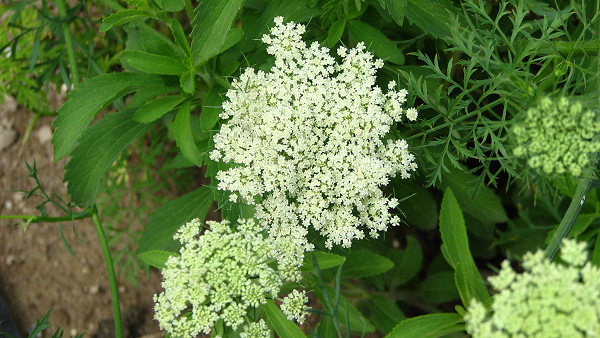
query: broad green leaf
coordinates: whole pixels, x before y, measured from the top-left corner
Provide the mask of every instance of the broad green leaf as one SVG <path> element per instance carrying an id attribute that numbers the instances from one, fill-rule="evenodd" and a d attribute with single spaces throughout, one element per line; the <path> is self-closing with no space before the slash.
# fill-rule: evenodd
<path id="1" fill-rule="evenodd" d="M 102 20 L 102 23 L 99 28 L 99 32 L 103 32 L 107 31 L 113 27 L 125 24 L 126 23 L 134 21 L 142 21 L 149 16 L 147 12 L 137 9 L 125 9 L 115 13 Z"/>
<path id="2" fill-rule="evenodd" d="M 388 255 L 393 261 L 396 267 L 396 268 L 390 271 L 391 279 L 395 286 L 399 286 L 403 285 L 416 276 L 421 269 L 423 258 L 422 250 L 418 240 L 413 236 L 407 236 L 407 246 L 405 250 L 399 251 L 395 249 L 390 249 L 390 253 Z"/>
<path id="3" fill-rule="evenodd" d="M 197 166 L 202 166 L 203 161 L 194 140 L 191 128 L 190 113 L 190 102 L 188 99 L 180 108 L 173 123 L 174 136 L 178 147 L 186 158 Z"/>
<path id="4" fill-rule="evenodd" d="M 331 48 L 337 44 L 340 40 L 346 27 L 346 22 L 347 22 L 346 18 L 341 18 L 332 24 L 328 32 L 327 41 L 326 45 Z"/>
<path id="5" fill-rule="evenodd" d="M 64 181 L 68 182 L 68 192 L 74 202 L 87 206 L 95 205 L 95 199 L 100 182 L 106 171 L 121 153 L 125 149 L 136 139 L 149 129 L 150 125 L 139 124 L 132 119 L 133 109 L 123 111 L 110 114 L 86 130 L 82 135 L 72 153 L 72 157 L 65 166 Z"/>
<path id="6" fill-rule="evenodd" d="M 56 129 L 52 141 L 54 145 L 54 160 L 57 161 L 61 159 L 69 153 L 83 130 L 90 124 L 96 114 L 101 110 L 106 107 L 119 97 L 144 87 L 159 84 L 163 82 L 161 78 L 153 75 L 132 73 L 112 73 L 85 79 L 83 83 L 76 84 L 74 90 L 67 95 L 68 100 L 58 111 L 58 115 L 52 124 Z"/>
<path id="7" fill-rule="evenodd" d="M 171 57 L 157 54 L 153 54 L 145 52 L 132 50 L 127 50 L 122 53 L 123 59 L 132 67 L 138 70 L 149 74 L 172 75 L 180 75 L 187 71 L 188 69 L 181 60 Z"/>
<path id="8" fill-rule="evenodd" d="M 409 0 L 384 0 L 388 12 L 399 26 L 402 26 L 408 1 Z"/>
<path id="9" fill-rule="evenodd" d="M 161 83 L 156 85 L 150 86 L 139 90 L 132 96 L 127 108 L 134 108 L 139 107 L 145 104 L 158 96 L 162 95 L 169 94 L 179 91 L 179 87 L 171 86 L 166 85 Z"/>
<path id="10" fill-rule="evenodd" d="M 247 33 L 247 37 L 251 39 L 260 39 L 262 35 L 268 33 L 269 27 L 274 26 L 274 18 L 278 16 L 284 16 L 284 22 L 294 21 L 295 22 L 304 22 L 314 17 L 319 16 L 322 12 L 321 10 L 308 8 L 306 0 L 296 0 L 292 1 L 288 0 L 270 0 L 265 10 L 258 21 Z"/>
<path id="11" fill-rule="evenodd" d="M 427 302 L 433 304 L 439 304 L 459 299 L 460 295 L 455 284 L 454 272 L 449 271 L 440 271 L 429 274 L 424 280 L 419 283 L 418 295 Z"/>
<path id="12" fill-rule="evenodd" d="M 188 57 L 191 56 L 190 48 L 189 44 L 187 40 L 187 37 L 179 21 L 175 19 L 171 19 L 171 28 L 174 40 L 179 47 Z"/>
<path id="13" fill-rule="evenodd" d="M 192 94 L 194 92 L 195 88 L 195 79 L 196 71 L 192 69 L 192 70 L 187 71 L 181 75 L 180 80 L 180 86 L 184 92 L 188 94 Z"/>
<path id="14" fill-rule="evenodd" d="M 440 230 L 443 244 L 442 251 L 448 262 L 455 270 L 462 269 L 461 276 L 457 281 L 464 277 L 465 285 L 457 285 L 462 297 L 465 293 L 484 303 L 490 297 L 485 285 L 484 281 L 476 266 L 470 251 L 465 223 L 460 207 L 453 193 L 451 188 L 446 188 L 442 202 L 440 214 Z M 470 302 L 470 299 L 461 298 L 465 301 Z M 468 303 L 464 303 L 465 307 L 468 307 Z"/>
<path id="15" fill-rule="evenodd" d="M 241 29 L 235 28 L 231 28 L 227 33 L 226 38 L 224 42 L 219 51 L 219 53 L 221 53 L 227 50 L 235 45 L 242 40 L 244 35 L 244 31 Z"/>
<path id="16" fill-rule="evenodd" d="M 439 185 L 443 189 L 450 187 L 458 200 L 461 209 L 473 217 L 484 223 L 502 223 L 508 221 L 508 217 L 504 209 L 501 199 L 497 196 L 493 190 L 487 187 L 481 187 L 476 196 L 473 196 L 475 185 L 473 182 L 477 177 L 457 168 L 449 167 L 450 173 L 442 172 L 442 180 Z"/>
<path id="17" fill-rule="evenodd" d="M 346 326 L 346 318 L 349 318 L 350 326 L 350 330 L 363 333 L 368 332 L 375 332 L 375 327 L 342 295 L 340 295 L 340 300 L 338 308 L 338 322 L 344 326 Z M 322 304 L 329 313 L 332 313 L 333 309 L 329 309 L 326 304 L 323 291 L 319 288 L 312 290 Z M 326 286 L 327 293 L 333 300 L 333 295 L 335 295 L 335 289 L 329 286 Z"/>
<path id="18" fill-rule="evenodd" d="M 592 222 L 597 219 L 597 214 L 579 214 L 576 219 L 568 235 L 568 238 L 576 238 L 581 235 L 584 231 L 588 229 Z M 545 243 L 548 244 L 558 228 L 558 224 L 555 228 L 548 233 Z"/>
<path id="19" fill-rule="evenodd" d="M 203 187 L 176 199 L 165 202 L 149 219 L 139 241 L 137 252 L 138 254 L 152 250 L 168 250 L 177 251 L 180 245 L 172 237 L 180 227 L 194 218 L 204 219 L 210 207 L 213 203 L 213 193 L 210 187 Z"/>
<path id="20" fill-rule="evenodd" d="M 334 322 L 330 316 L 322 316 L 315 330 L 315 337 L 331 338 L 338 337 Z"/>
<path id="21" fill-rule="evenodd" d="M 166 36 L 159 31 L 147 25 L 140 25 L 140 36 L 139 36 L 142 49 L 133 49 L 129 47 L 129 38 L 127 42 L 127 50 L 137 50 L 151 54 L 160 55 L 178 59 L 183 59 L 185 55 L 177 53 L 180 49 L 176 42 Z M 129 33 L 127 37 L 130 37 Z"/>
<path id="22" fill-rule="evenodd" d="M 138 122 L 146 124 L 154 121 L 158 119 L 167 113 L 172 110 L 178 105 L 186 99 L 186 95 L 173 95 L 162 97 L 152 100 L 141 106 L 134 112 L 133 119 Z"/>
<path id="23" fill-rule="evenodd" d="M 456 16 L 460 16 L 459 10 L 454 6 L 452 1 L 448 0 L 408 0 L 405 13 L 405 17 L 412 23 L 416 25 L 426 33 L 430 34 L 436 38 L 449 39 L 452 35 L 448 25 Z"/>
<path id="24" fill-rule="evenodd" d="M 351 35 L 358 41 L 363 41 L 368 49 L 373 52 L 374 55 L 386 61 L 399 65 L 405 64 L 404 55 L 400 49 L 380 31 L 367 24 L 357 20 L 350 20 L 348 23 L 348 28 Z"/>
<path id="25" fill-rule="evenodd" d="M 164 268 L 167 261 L 170 256 L 178 255 L 177 253 L 168 251 L 160 250 L 153 250 L 144 252 L 139 255 L 139 259 L 151 266 L 160 269 Z"/>
<path id="26" fill-rule="evenodd" d="M 398 324 L 391 333 L 384 337 L 387 338 L 434 338 L 441 337 L 448 334 L 465 330 L 462 316 L 456 313 L 435 313 L 407 319 Z"/>
<path id="27" fill-rule="evenodd" d="M 406 218 L 407 223 L 420 229 L 429 230 L 436 228 L 438 225 L 439 219 L 438 204 L 429 190 L 426 189 L 421 185 L 412 180 L 411 181 L 403 180 L 402 181 L 394 180 L 391 187 L 395 187 L 397 191 L 402 191 L 403 196 L 408 197 L 401 202 L 401 210 Z"/>
<path id="28" fill-rule="evenodd" d="M 168 12 L 175 12 L 183 10 L 185 6 L 184 4 L 184 0 L 162 0 L 163 4 L 163 9 Z"/>
<path id="29" fill-rule="evenodd" d="M 383 273 L 388 271 L 394 267 L 394 263 L 389 259 L 383 256 L 376 254 L 371 251 L 364 249 L 360 249 L 358 250 L 353 250 L 346 255 L 346 260 L 343 271 L 344 278 L 361 278 L 368 277 Z"/>
<path id="30" fill-rule="evenodd" d="M 314 252 L 305 255 L 303 264 L 301 268 L 302 272 L 312 272 L 314 267 L 313 266 L 312 254 L 313 256 L 313 253 L 318 263 L 319 269 L 323 270 L 334 267 L 338 266 L 346 261 L 346 257 L 330 253 L 318 252 Z"/>
<path id="31" fill-rule="evenodd" d="M 206 0 L 200 2 L 195 10 L 196 15 L 192 23 L 193 29 L 191 34 L 192 40 L 192 49 L 194 65 L 198 66 L 202 64 L 212 57 L 218 54 L 225 41 L 234 19 L 241 6 L 243 0 Z"/>
<path id="32" fill-rule="evenodd" d="M 394 327 L 407 317 L 403 313 L 399 308 L 394 301 L 387 297 L 375 294 L 370 294 L 371 312 L 371 320 L 379 330 L 386 334 L 392 331 Z"/>
<path id="33" fill-rule="evenodd" d="M 294 338 L 307 338 L 302 331 L 294 322 L 287 319 L 287 318 L 275 304 L 272 300 L 268 299 L 266 304 L 261 306 L 265 312 L 267 319 L 267 324 L 274 329 L 279 337 Z"/>
<path id="34" fill-rule="evenodd" d="M 222 103 L 224 99 L 224 94 L 220 92 L 223 90 L 220 86 L 215 84 L 209 90 L 206 96 L 202 105 L 202 111 L 200 117 L 200 125 L 203 131 L 209 131 L 218 123 L 219 116 L 222 111 Z"/>

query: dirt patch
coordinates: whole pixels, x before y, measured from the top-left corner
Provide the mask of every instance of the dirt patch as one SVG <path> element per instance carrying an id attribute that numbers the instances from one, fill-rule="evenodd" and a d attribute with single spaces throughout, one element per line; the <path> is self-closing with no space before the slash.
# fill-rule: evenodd
<path id="1" fill-rule="evenodd" d="M 27 337 L 27 330 L 51 308 L 52 312 L 49 321 L 55 330 L 59 325 L 64 331 L 66 336 L 87 332 L 86 337 L 114 337 L 112 325 L 112 305 L 106 267 L 96 232 L 90 219 L 75 221 L 76 236 L 71 222 L 63 223 L 64 237 L 71 247 L 75 257 L 70 254 L 62 242 L 58 223 L 40 223 L 31 225 L 25 230 L 17 225 L 19 221 L 0 220 L 0 291 L 23 337 Z M 29 176 L 24 160 L 32 165 L 35 159 L 40 181 L 48 193 L 54 193 L 66 198 L 66 185 L 62 180 L 67 159 L 54 163 L 52 157 L 52 116 L 38 120 L 26 145 L 22 148 L 21 141 L 32 115 L 9 100 L 0 107 L 0 126 L 14 136 L 0 152 L 0 215 L 40 215 L 34 207 L 42 201 L 35 197 L 25 201 L 25 195 L 17 190 L 31 190 L 36 184 Z M 156 320 L 152 320 L 152 295 L 160 291 L 160 273 L 153 270 L 149 276 L 140 276 L 138 289 L 134 287 L 118 275 L 119 290 L 126 337 L 161 337 Z M 49 206 L 47 210 L 50 216 L 62 216 L 58 209 Z"/>

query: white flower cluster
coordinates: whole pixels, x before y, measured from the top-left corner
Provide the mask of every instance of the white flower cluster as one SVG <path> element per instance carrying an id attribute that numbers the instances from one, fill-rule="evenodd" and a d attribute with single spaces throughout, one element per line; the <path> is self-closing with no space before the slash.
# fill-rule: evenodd
<path id="1" fill-rule="evenodd" d="M 502 262 L 502 268 L 498 276 L 489 278 L 489 282 L 499 293 L 493 296 L 492 315 L 489 315 L 485 305 L 473 299 L 466 316 L 467 330 L 474 338 L 568 338 L 600 337 L 600 269 L 587 261 L 586 242 L 578 243 L 574 240 L 565 239 L 562 243 L 561 257 L 566 266 L 551 262 L 545 258 L 543 251 L 524 255 L 523 268 L 527 271 L 518 275 L 511 267 L 508 261 Z"/>
<path id="2" fill-rule="evenodd" d="M 284 281 L 288 280 L 297 281 L 299 274 L 297 264 L 287 263 L 293 270 L 282 270 L 276 262 L 276 249 L 273 242 L 266 240 L 261 233 L 262 227 L 253 219 L 239 220 L 235 230 L 227 221 L 220 222 L 208 222 L 210 229 L 199 237 L 202 226 L 198 220 L 194 220 L 181 227 L 175 236 L 183 245 L 178 256 L 171 256 L 162 271 L 164 292 L 154 296 L 155 308 L 155 317 L 162 328 L 176 337 L 194 337 L 200 333 L 210 333 L 216 321 L 222 319 L 226 325 L 235 330 L 240 325 L 244 323 L 247 312 L 266 303 L 267 299 L 276 297 Z M 242 337 L 252 337 L 261 338 L 271 336 L 263 320 L 243 327 Z M 296 304 L 300 308 L 290 310 L 296 312 L 304 310 L 304 304 Z"/>
<path id="3" fill-rule="evenodd" d="M 339 65 L 326 49 L 315 42 L 308 47 L 301 37 L 306 27 L 293 23 L 283 24 L 283 18 L 277 17 L 270 35 L 264 35 L 262 41 L 269 45 L 266 51 L 275 57 L 275 64 L 268 73 L 248 68 L 239 80 L 234 80 L 220 118 L 229 119 L 214 138 L 215 148 L 210 155 L 210 159 L 239 164 L 217 174 L 220 189 L 231 191 L 230 200 L 237 201 L 239 197 L 245 202 L 256 206 L 256 218 L 265 221 L 272 239 L 292 238 L 295 244 L 308 252 L 314 246 L 306 240 L 307 229 L 311 226 L 325 236 L 327 248 L 336 243 L 348 248 L 354 239 L 363 238 L 365 228 L 373 238 L 390 225 L 397 225 L 400 219 L 388 211 L 399 203 L 395 198 L 385 198 L 380 188 L 398 173 L 406 179 L 417 166 L 405 140 L 381 140 L 404 115 L 410 120 L 416 120 L 417 112 L 414 108 L 405 109 L 401 107 L 406 100 L 407 90 L 395 91 L 395 82 L 390 82 L 386 94 L 376 84 L 376 71 L 383 66 L 382 60 L 374 60 L 362 42 L 354 49 L 338 48 L 338 54 L 343 60 Z"/>

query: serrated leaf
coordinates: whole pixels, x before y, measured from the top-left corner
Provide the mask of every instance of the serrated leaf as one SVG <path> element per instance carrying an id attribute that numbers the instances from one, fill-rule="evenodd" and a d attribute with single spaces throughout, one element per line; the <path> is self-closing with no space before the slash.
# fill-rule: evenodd
<path id="1" fill-rule="evenodd" d="M 99 28 L 99 32 L 104 32 L 116 26 L 122 25 L 134 21 L 142 21 L 150 15 L 146 12 L 138 9 L 124 9 L 120 11 L 112 14 L 106 18 L 102 20 L 102 23 Z"/>
<path id="2" fill-rule="evenodd" d="M 408 2 L 407 0 L 384 0 L 388 12 L 399 26 L 402 26 L 405 14 L 406 7 Z"/>
<path id="3" fill-rule="evenodd" d="M 202 166 L 203 161 L 194 140 L 191 127 L 190 114 L 190 102 L 188 99 L 180 108 L 173 123 L 173 131 L 177 146 L 188 160 L 198 166 Z"/>
<path id="4" fill-rule="evenodd" d="M 337 314 L 339 323 L 346 327 L 346 318 L 348 318 L 350 323 L 350 330 L 363 333 L 368 332 L 374 332 L 375 328 L 363 314 L 357 309 L 341 294 Z M 314 293 L 328 312 L 331 313 L 333 309 L 329 309 L 325 300 L 323 291 L 319 288 L 313 290 Z M 327 285 L 325 287 L 330 297 L 336 294 L 335 289 Z"/>
<path id="5" fill-rule="evenodd" d="M 405 250 L 401 251 L 394 249 L 390 249 L 388 256 L 392 259 L 396 266 L 397 267 L 388 273 L 392 276 L 392 280 L 395 286 L 401 286 L 417 275 L 421 269 L 423 255 L 420 243 L 414 236 L 407 236 L 407 246 Z"/>
<path id="6" fill-rule="evenodd" d="M 222 111 L 222 103 L 224 99 L 222 92 L 221 94 L 222 89 L 220 86 L 215 84 L 209 90 L 206 96 L 202 105 L 202 111 L 200 117 L 200 125 L 203 131 L 209 131 L 218 123 L 219 116 Z"/>
<path id="7" fill-rule="evenodd" d="M 475 185 L 473 182 L 477 177 L 460 169 L 449 167 L 449 173 L 442 172 L 442 180 L 438 185 L 443 189 L 450 187 L 459 203 L 462 210 L 483 223 L 500 223 L 507 222 L 508 218 L 501 200 L 492 189 L 485 187 L 480 188 L 476 196 L 473 196 Z"/>
<path id="8" fill-rule="evenodd" d="M 394 267 L 394 263 L 389 259 L 383 256 L 376 254 L 371 251 L 364 249 L 354 250 L 346 255 L 346 262 L 344 266 L 343 273 L 344 278 L 361 278 L 368 277 L 383 273 L 388 271 Z"/>
<path id="9" fill-rule="evenodd" d="M 152 250 L 168 250 L 177 251 L 180 245 L 172 237 L 181 226 L 195 218 L 204 219 L 209 209 L 213 202 L 213 193 L 210 187 L 202 187 L 192 192 L 182 196 L 176 199 L 165 202 L 149 219 L 139 241 L 137 252 L 138 254 Z"/>
<path id="10" fill-rule="evenodd" d="M 439 304 L 455 300 L 460 299 L 460 295 L 455 284 L 454 272 L 449 271 L 439 271 L 428 275 L 419 285 L 418 295 L 427 302 L 433 304 Z"/>
<path id="11" fill-rule="evenodd" d="M 186 99 L 186 95 L 173 95 L 162 97 L 152 100 L 141 106 L 136 110 L 132 118 L 137 122 L 146 124 L 154 121 L 158 119 L 168 112 L 172 110 L 178 105 Z"/>
<path id="12" fill-rule="evenodd" d="M 337 44 L 340 40 L 346 27 L 346 18 L 341 18 L 332 24 L 328 32 L 326 45 L 331 48 Z"/>
<path id="13" fill-rule="evenodd" d="M 380 31 L 367 24 L 357 20 L 350 20 L 348 23 L 348 28 L 351 35 L 358 41 L 363 41 L 368 50 L 372 51 L 374 55 L 388 62 L 391 62 L 398 65 L 401 65 L 405 63 L 404 55 L 400 49 Z"/>
<path id="14" fill-rule="evenodd" d="M 58 111 L 58 115 L 52 124 L 56 129 L 52 141 L 54 145 L 54 160 L 57 161 L 61 159 L 69 153 L 83 130 L 90 124 L 96 114 L 101 110 L 110 104 L 116 99 L 126 94 L 142 88 L 163 83 L 162 79 L 157 76 L 147 74 L 127 73 L 111 73 L 86 79 L 83 83 L 76 84 L 74 90 L 67 95 L 68 100 Z"/>
<path id="15" fill-rule="evenodd" d="M 455 17 L 461 15 L 459 11 L 450 0 L 408 0 L 405 13 L 405 17 L 412 23 L 416 25 L 425 32 L 437 38 L 447 39 L 451 37 L 452 34 L 448 25 Z"/>
<path id="16" fill-rule="evenodd" d="M 410 318 L 403 321 L 395 327 L 393 331 L 384 338 L 437 338 L 451 333 L 463 331 L 465 330 L 462 316 L 456 313 L 436 313 Z"/>
<path id="17" fill-rule="evenodd" d="M 122 52 L 123 59 L 132 67 L 138 70 L 149 74 L 172 75 L 180 75 L 189 70 L 189 68 L 179 59 L 163 55 L 149 53 L 140 51 L 130 50 Z"/>
<path id="18" fill-rule="evenodd" d="M 292 321 L 288 320 L 279 308 L 275 305 L 273 301 L 269 299 L 266 304 L 262 305 L 263 310 L 264 309 L 267 319 L 267 324 L 275 330 L 279 337 L 294 338 L 306 338 L 306 337 L 300 328 Z"/>
<path id="19" fill-rule="evenodd" d="M 403 313 L 398 307 L 394 301 L 387 297 L 375 294 L 370 294 L 371 306 L 371 320 L 379 330 L 386 334 L 392 331 L 394 327 L 407 317 Z"/>
<path id="20" fill-rule="evenodd" d="M 234 19 L 241 6 L 243 0 L 206 0 L 200 2 L 195 10 L 196 15 L 192 23 L 193 29 L 191 34 L 192 40 L 192 50 L 194 65 L 199 66 L 214 56 L 218 54 L 225 41 Z"/>
<path id="21" fill-rule="evenodd" d="M 98 187 L 104 174 L 120 154 L 136 139 L 149 129 L 150 125 L 139 124 L 133 120 L 133 109 L 109 114 L 84 132 L 72 153 L 72 157 L 65 166 L 64 181 L 68 182 L 67 189 L 70 196 L 75 203 L 90 206 L 94 205 Z"/>
<path id="22" fill-rule="evenodd" d="M 151 266 L 159 269 L 163 269 L 167 261 L 170 256 L 178 255 L 178 253 L 168 251 L 160 250 L 153 250 L 144 252 L 139 255 L 139 259 Z"/>
<path id="23" fill-rule="evenodd" d="M 346 257 L 330 253 L 320 252 L 313 252 L 313 253 L 305 255 L 303 264 L 301 268 L 302 272 L 313 272 L 313 264 L 312 255 L 314 255 L 317 261 L 320 270 L 324 270 L 330 268 L 338 266 L 346 261 Z"/>
<path id="24" fill-rule="evenodd" d="M 472 297 L 484 303 L 490 297 L 485 285 L 484 281 L 476 266 L 469 248 L 467 233 L 462 213 L 459 204 L 450 188 L 446 188 L 442 202 L 440 214 L 440 230 L 443 244 L 442 251 L 449 264 L 453 267 L 455 271 L 460 271 L 460 277 L 456 281 L 464 281 L 466 284 L 457 285 L 463 301 L 463 305 L 467 308 Z"/>

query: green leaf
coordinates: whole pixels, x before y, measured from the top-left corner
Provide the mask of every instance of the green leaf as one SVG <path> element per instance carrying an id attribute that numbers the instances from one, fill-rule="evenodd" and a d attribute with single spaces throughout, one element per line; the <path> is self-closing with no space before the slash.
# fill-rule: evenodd
<path id="1" fill-rule="evenodd" d="M 398 65 L 401 65 L 405 63 L 404 55 L 400 49 L 380 31 L 367 24 L 357 20 L 350 20 L 348 23 L 348 29 L 353 38 L 359 41 L 364 41 L 366 47 L 376 56 L 388 62 L 391 62 Z"/>
<path id="2" fill-rule="evenodd" d="M 333 23 L 329 29 L 326 44 L 329 48 L 331 48 L 337 44 L 340 40 L 346 27 L 346 22 L 347 22 L 346 18 L 342 18 Z"/>
<path id="3" fill-rule="evenodd" d="M 200 117 L 200 125 L 203 131 L 209 131 L 218 123 L 219 116 L 222 111 L 222 104 L 224 97 L 221 91 L 223 90 L 220 86 L 215 84 L 209 90 L 206 96 L 202 105 L 202 111 Z"/>
<path id="4" fill-rule="evenodd" d="M 398 307 L 394 301 L 387 297 L 375 294 L 370 294 L 371 306 L 371 320 L 379 330 L 386 334 L 392 331 L 394 327 L 407 317 L 403 313 Z"/>
<path id="5" fill-rule="evenodd" d="M 584 231 L 588 229 L 591 224 L 596 220 L 598 216 L 594 213 L 595 214 L 579 214 L 576 219 L 568 235 L 568 238 L 576 238 L 581 235 Z M 548 233 L 546 239 L 545 243 L 548 244 L 554 235 L 558 228 L 557 224 L 556 227 Z"/>
<path id="6" fill-rule="evenodd" d="M 158 96 L 167 94 L 171 94 L 179 91 L 179 87 L 174 86 L 170 86 L 163 84 L 158 84 L 141 89 L 132 96 L 127 108 L 136 108 L 141 106 L 147 103 Z"/>
<path id="7" fill-rule="evenodd" d="M 270 0 L 265 10 L 258 21 L 247 33 L 247 37 L 251 39 L 260 39 L 264 33 L 268 33 L 268 28 L 274 25 L 274 18 L 278 16 L 284 16 L 284 22 L 294 21 L 295 22 L 303 22 L 311 18 L 319 16 L 322 12 L 321 10 L 308 8 L 306 0 L 296 0 L 292 1 L 286 0 Z"/>
<path id="8" fill-rule="evenodd" d="M 348 318 L 350 323 L 350 330 L 363 333 L 366 332 L 374 332 L 375 328 L 369 321 L 369 320 L 362 315 L 344 296 L 340 295 L 340 299 L 337 312 L 338 320 L 343 326 L 346 326 L 346 318 Z M 328 308 L 323 291 L 319 288 L 313 290 L 314 293 L 328 312 L 332 313 L 333 309 Z M 325 288 L 330 296 L 336 294 L 335 289 L 327 285 L 326 284 Z"/>
<path id="9" fill-rule="evenodd" d="M 187 71 L 188 69 L 181 60 L 171 57 L 157 54 L 153 54 L 145 52 L 132 50 L 127 50 L 122 53 L 123 59 L 132 67 L 138 70 L 149 74 L 172 75 L 180 75 Z"/>
<path id="10" fill-rule="evenodd" d="M 76 84 L 74 90 L 67 95 L 68 100 L 58 111 L 58 115 L 52 124 L 56 129 L 52 141 L 54 145 L 54 160 L 57 161 L 61 159 L 69 153 L 83 130 L 90 124 L 96 114 L 101 110 L 110 104 L 116 99 L 128 93 L 132 92 L 141 88 L 159 84 L 163 82 L 161 78 L 153 75 L 132 73 L 111 73 L 86 79 L 83 83 Z"/>
<path id="11" fill-rule="evenodd" d="M 196 15 L 192 23 L 193 29 L 191 34 L 192 40 L 192 48 L 194 65 L 199 66 L 218 53 L 221 49 L 231 28 L 234 19 L 241 6 L 243 0 L 207 0 L 201 1 L 195 10 Z"/>
<path id="12" fill-rule="evenodd" d="M 171 28 L 174 40 L 179 47 L 188 57 L 191 56 L 190 47 L 185 33 L 181 25 L 178 20 L 172 19 L 171 22 Z"/>
<path id="13" fill-rule="evenodd" d="M 451 0 L 408 0 L 405 13 L 406 18 L 412 23 L 416 25 L 425 32 L 437 38 L 447 39 L 451 37 L 452 34 L 448 25 L 456 16 L 460 16 L 460 12 L 453 4 Z"/>
<path id="14" fill-rule="evenodd" d="M 338 266 L 346 261 L 346 257 L 330 253 L 318 252 L 314 252 L 309 255 L 305 255 L 303 264 L 301 267 L 301 272 L 312 272 L 314 267 L 312 257 L 313 253 L 317 261 L 318 266 L 322 270 Z"/>
<path id="15" fill-rule="evenodd" d="M 174 136 L 178 147 L 186 158 L 197 166 L 202 166 L 203 161 L 194 140 L 191 127 L 190 114 L 190 100 L 187 100 L 180 108 L 173 123 Z"/>
<path id="16" fill-rule="evenodd" d="M 384 0 L 388 12 L 399 26 L 402 26 L 408 1 L 406 0 Z"/>
<path id="17" fill-rule="evenodd" d="M 279 337 L 294 338 L 306 338 L 306 337 L 300 328 L 292 321 L 288 320 L 281 310 L 277 307 L 273 301 L 269 299 L 266 304 L 260 306 L 264 309 L 267 319 L 267 324 L 274 329 Z"/>
<path id="18" fill-rule="evenodd" d="M 213 203 L 213 193 L 210 187 L 202 187 L 194 191 L 176 199 L 165 202 L 149 219 L 139 241 L 138 249 L 135 251 L 139 254 L 151 250 L 168 250 L 177 251 L 179 247 L 178 241 L 173 240 L 173 236 L 181 226 L 195 218 L 204 219 L 210 207 Z"/>
<path id="19" fill-rule="evenodd" d="M 150 125 L 139 124 L 133 120 L 133 109 L 127 110 L 110 114 L 89 128 L 84 132 L 72 153 L 72 157 L 65 166 L 64 181 L 68 182 L 67 190 L 74 202 L 87 206 L 94 205 L 98 187 L 104 174 L 121 153 L 125 149 L 137 138 L 149 129 Z"/>
<path id="20" fill-rule="evenodd" d="M 183 0 L 162 0 L 163 4 L 163 9 L 168 12 L 175 12 L 183 10 L 185 5 Z"/>
<path id="21" fill-rule="evenodd" d="M 178 253 L 168 251 L 160 250 L 153 250 L 144 252 L 139 255 L 139 259 L 151 266 L 159 269 L 163 269 L 167 261 L 170 256 L 178 255 Z"/>
<path id="22" fill-rule="evenodd" d="M 390 253 L 388 255 L 393 261 L 396 266 L 397 267 L 388 273 L 392 276 L 392 280 L 395 286 L 399 286 L 403 285 L 416 276 L 421 269 L 423 258 L 422 250 L 418 240 L 413 236 L 407 236 L 407 246 L 405 250 L 401 251 L 394 249 L 390 249 Z"/>
<path id="23" fill-rule="evenodd" d="M 420 229 L 429 230 L 436 228 L 438 225 L 439 219 L 438 204 L 430 191 L 424 188 L 419 184 L 414 181 L 401 180 L 403 181 L 395 180 L 394 179 L 393 184 L 397 191 L 402 191 L 403 196 L 407 196 L 408 197 L 401 202 L 401 210 L 406 218 L 407 223 Z"/>
<path id="24" fill-rule="evenodd" d="M 219 51 L 219 53 L 221 53 L 227 50 L 235 45 L 242 40 L 244 35 L 244 31 L 241 29 L 235 28 L 231 28 L 227 33 L 226 38 L 224 42 Z"/>
<path id="25" fill-rule="evenodd" d="M 99 32 L 103 32 L 107 31 L 113 27 L 125 24 L 134 21 L 142 21 L 149 17 L 148 13 L 142 10 L 136 9 L 125 9 L 115 13 L 102 20 L 102 23 L 99 28 Z"/>
<path id="26" fill-rule="evenodd" d="M 315 334 L 314 337 L 318 337 L 329 338 L 338 337 L 334 322 L 330 316 L 321 316 L 320 320 L 315 330 Z"/>
<path id="27" fill-rule="evenodd" d="M 476 184 L 474 183 L 476 176 L 456 168 L 449 167 L 450 173 L 443 172 L 440 186 L 443 189 L 450 187 L 455 195 L 459 203 L 462 210 L 483 223 L 503 223 L 508 221 L 508 217 L 504 209 L 501 199 L 497 196 L 493 190 L 487 187 L 481 187 L 475 197 L 473 194 Z"/>
<path id="28" fill-rule="evenodd" d="M 188 71 L 181 75 L 180 80 L 180 86 L 184 92 L 188 94 L 192 94 L 194 92 L 195 88 L 195 79 L 196 71 L 192 69 Z"/>
<path id="29" fill-rule="evenodd" d="M 442 252 L 450 265 L 462 275 L 455 280 L 466 282 L 462 285 L 457 285 L 463 301 L 463 306 L 468 307 L 472 296 L 483 303 L 490 297 L 482 277 L 477 268 L 470 252 L 466 228 L 460 207 L 453 193 L 451 188 L 446 188 L 442 202 L 440 214 L 440 230 L 443 243 Z"/>
<path id="30" fill-rule="evenodd" d="M 138 122 L 146 124 L 154 121 L 158 119 L 173 109 L 187 98 L 185 95 L 172 95 L 158 98 L 150 101 L 138 108 L 133 115 L 133 119 Z"/>
<path id="31" fill-rule="evenodd" d="M 440 271 L 438 272 L 430 273 L 424 280 L 420 282 L 419 287 L 418 295 L 430 304 L 440 304 L 459 299 L 460 295 L 455 284 L 454 272 L 449 271 Z"/>
<path id="32" fill-rule="evenodd" d="M 394 267 L 394 263 L 389 259 L 383 256 L 376 254 L 371 251 L 364 249 L 357 250 L 354 250 L 346 255 L 346 262 L 344 266 L 343 274 L 344 278 L 361 278 L 368 277 L 383 273 L 388 271 Z"/>
<path id="33" fill-rule="evenodd" d="M 456 313 L 437 313 L 435 314 L 429 314 L 417 317 L 410 318 L 403 321 L 395 327 L 393 331 L 384 338 L 435 338 L 456 332 L 463 331 L 465 330 L 462 316 Z"/>

